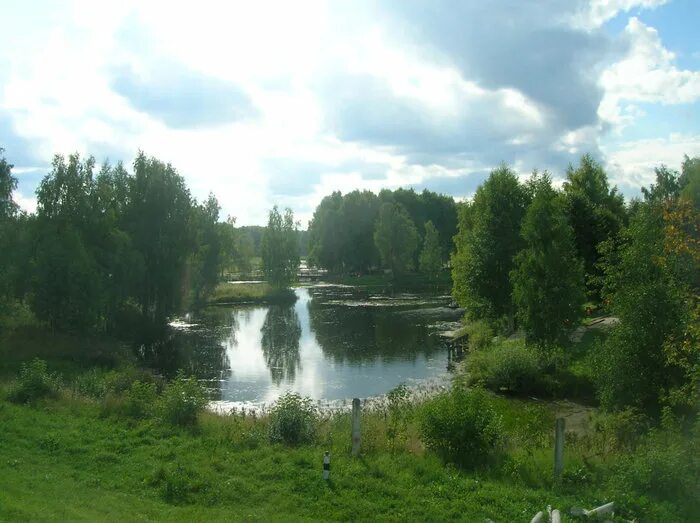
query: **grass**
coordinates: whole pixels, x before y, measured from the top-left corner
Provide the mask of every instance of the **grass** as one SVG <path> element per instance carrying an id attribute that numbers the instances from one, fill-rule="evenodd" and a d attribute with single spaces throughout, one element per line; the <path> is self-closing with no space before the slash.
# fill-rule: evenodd
<path id="1" fill-rule="evenodd" d="M 219 304 L 237 304 L 241 303 L 248 304 L 292 303 L 297 299 L 292 289 L 275 289 L 267 283 L 243 283 L 243 284 L 223 282 L 218 284 L 210 298 L 210 303 Z"/>
<path id="2" fill-rule="evenodd" d="M 565 511 L 575 506 L 593 507 L 611 500 L 627 502 L 633 513 L 622 503 L 624 515 L 648 521 L 681 521 L 693 513 L 643 492 L 629 492 L 631 501 L 620 499 L 620 491 L 609 488 L 608 473 L 619 458 L 615 453 L 594 457 L 591 444 L 574 438 L 567 446 L 565 476 L 562 484 L 556 487 L 551 480 L 551 411 L 530 403 L 494 398 L 492 403 L 503 418 L 505 449 L 497 461 L 468 472 L 445 463 L 424 449 L 411 421 L 397 438 L 390 414 L 383 410 L 363 414 L 362 456 L 350 458 L 350 418 L 345 414 L 323 418 L 314 444 L 290 447 L 269 443 L 267 418 L 201 414 L 196 428 L 176 428 L 153 419 L 128 419 L 106 412 L 99 402 L 64 392 L 59 399 L 41 401 L 33 406 L 17 405 L 0 400 L 0 470 L 0 521 L 191 520 L 311 521 L 316 520 L 402 521 L 485 521 L 526 521 L 549 504 Z M 327 483 L 321 479 L 321 459 L 327 449 L 331 454 L 331 480 Z"/>

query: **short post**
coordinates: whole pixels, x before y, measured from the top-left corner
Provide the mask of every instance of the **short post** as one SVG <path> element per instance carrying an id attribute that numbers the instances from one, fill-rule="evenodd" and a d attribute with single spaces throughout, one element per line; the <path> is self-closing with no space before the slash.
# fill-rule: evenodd
<path id="1" fill-rule="evenodd" d="M 352 402 L 352 456 L 358 456 L 360 449 L 361 438 L 360 423 L 360 416 L 361 406 L 359 398 L 354 398 Z"/>
<path id="2" fill-rule="evenodd" d="M 558 509 L 554 509 L 551 514 L 551 523 L 561 523 L 561 515 L 559 510 Z"/>
<path id="3" fill-rule="evenodd" d="M 555 482 L 560 482 L 564 461 L 564 442 L 565 420 L 564 418 L 556 418 L 555 435 L 554 467 L 554 478 Z"/>
<path id="4" fill-rule="evenodd" d="M 330 470 L 330 456 L 328 451 L 327 450 L 324 454 L 323 461 L 323 479 L 325 480 L 329 480 Z"/>

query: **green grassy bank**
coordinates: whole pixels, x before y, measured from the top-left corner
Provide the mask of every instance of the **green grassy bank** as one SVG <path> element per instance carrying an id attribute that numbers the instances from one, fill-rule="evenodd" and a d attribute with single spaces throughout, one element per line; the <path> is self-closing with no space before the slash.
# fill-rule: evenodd
<path id="1" fill-rule="evenodd" d="M 217 285 L 209 299 L 209 304 L 290 304 L 295 302 L 296 298 L 293 289 L 275 289 L 266 282 L 260 283 L 236 283 L 222 282 Z"/>
<path id="2" fill-rule="evenodd" d="M 22 382 L 3 380 L 0 393 L 0 521 L 161 520 L 236 520 L 485 521 L 526 521 L 549 504 L 566 511 L 575 506 L 591 507 L 615 500 L 622 515 L 642 521 L 687 521 L 700 506 L 690 493 L 697 474 L 697 446 L 680 433 L 668 430 L 630 442 L 624 438 L 637 429 L 633 420 L 598 419 L 596 430 L 587 435 L 568 435 L 565 474 L 557 486 L 552 479 L 552 429 L 554 412 L 546 406 L 486 395 L 482 406 L 492 414 L 500 432 L 483 454 L 469 454 L 477 461 L 459 460 L 460 466 L 451 465 L 450 453 L 425 448 L 424 406 L 413 405 L 400 394 L 362 415 L 363 449 L 360 458 L 350 458 L 350 420 L 347 414 L 316 416 L 308 441 L 289 446 L 271 439 L 271 417 L 239 414 L 222 416 L 200 411 L 191 425 L 181 427 L 164 417 L 158 405 L 167 405 L 168 388 L 144 371 L 126 369 L 51 377 L 51 394 L 22 405 L 11 401 Z M 432 405 L 432 418 L 447 420 L 457 436 L 473 434 L 462 417 L 450 418 L 450 413 Z M 321 478 L 321 456 L 328 449 L 332 457 L 331 482 Z"/>

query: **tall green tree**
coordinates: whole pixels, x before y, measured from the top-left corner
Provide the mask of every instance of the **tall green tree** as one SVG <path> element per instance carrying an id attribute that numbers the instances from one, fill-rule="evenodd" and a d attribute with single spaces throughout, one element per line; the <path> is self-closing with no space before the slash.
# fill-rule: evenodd
<path id="1" fill-rule="evenodd" d="M 576 255 L 573 232 L 567 218 L 564 199 L 552 187 L 550 177 L 546 174 L 531 181 L 534 190 L 533 197 L 524 217 L 521 234 L 524 242 L 523 249 L 515 256 L 515 267 L 511 275 L 514 302 L 517 308 L 517 317 L 526 334 L 526 340 L 542 347 L 564 341 L 568 332 L 575 326 L 580 318 L 585 297 L 583 267 Z"/>
<path id="2" fill-rule="evenodd" d="M 453 295 L 459 304 L 467 309 L 469 315 L 474 318 L 495 320 L 505 317 L 511 324 L 514 317 L 514 308 L 512 300 L 512 285 L 509 275 L 514 266 L 514 257 L 521 247 L 523 241 L 519 231 L 528 201 L 527 192 L 513 171 L 504 165 L 491 172 L 489 177 L 477 190 L 471 204 L 461 207 L 458 233 L 456 237 L 456 251 L 452 258 Z"/>
<path id="3" fill-rule="evenodd" d="M 218 282 L 223 261 L 223 239 L 221 234 L 222 230 L 218 223 L 220 210 L 219 204 L 214 194 L 209 194 L 206 201 L 193 207 L 192 227 L 194 235 L 194 247 L 190 262 L 190 276 L 194 302 L 199 302 L 212 292 Z"/>
<path id="4" fill-rule="evenodd" d="M 442 266 L 442 248 L 438 231 L 431 221 L 427 221 L 424 227 L 425 232 L 423 246 L 419 259 L 419 267 L 421 272 L 427 275 L 432 279 L 436 279 Z"/>
<path id="5" fill-rule="evenodd" d="M 342 244 L 341 253 L 344 270 L 365 273 L 371 268 L 378 265 L 379 257 L 373 238 L 374 227 L 380 204 L 376 195 L 369 191 L 353 191 L 343 196 L 339 216 L 340 220 L 339 229 Z"/>
<path id="6" fill-rule="evenodd" d="M 54 329 L 82 331 L 102 323 L 104 319 L 105 303 L 99 269 L 90 241 L 91 234 L 95 225 L 93 214 L 94 171 L 95 161 L 91 156 L 82 161 L 76 153 L 66 159 L 58 155 L 54 158 L 51 171 L 42 181 L 37 191 L 37 244 L 33 267 L 32 299 L 33 309 L 39 318 L 48 322 Z"/>
<path id="7" fill-rule="evenodd" d="M 180 308 L 185 292 L 184 287 L 186 264 L 195 244 L 191 223 L 193 202 L 184 180 L 172 166 L 140 152 L 134 162 L 134 171 L 130 203 L 127 213 L 127 226 L 134 245 L 143 258 L 144 270 L 138 285 L 138 301 L 143 315 L 153 321 L 160 323 Z"/>
<path id="8" fill-rule="evenodd" d="M 569 166 L 563 188 L 566 198 L 569 219 L 574 231 L 576 248 L 579 257 L 583 260 L 588 292 L 591 299 L 599 300 L 602 283 L 602 275 L 597 267 L 599 256 L 599 245 L 617 234 L 625 222 L 626 216 L 623 196 L 618 193 L 616 188 L 610 188 L 606 174 L 602 166 L 589 155 L 584 155 L 576 168 Z"/>
<path id="9" fill-rule="evenodd" d="M 315 210 L 309 226 L 309 240 L 310 244 L 309 261 L 311 265 L 323 267 L 332 272 L 341 272 L 345 269 L 342 257 L 344 234 L 341 208 L 343 203 L 343 198 L 340 192 L 334 192 L 324 198 Z"/>
<path id="10" fill-rule="evenodd" d="M 18 205 L 13 201 L 13 193 L 17 187 L 17 180 L 12 174 L 13 165 L 8 163 L 4 155 L 4 149 L 0 146 L 0 220 L 5 220 L 15 217 L 19 209 Z"/>
<path id="11" fill-rule="evenodd" d="M 269 214 L 268 224 L 262 239 L 262 259 L 263 271 L 268 282 L 275 288 L 282 288 L 287 287 L 295 280 L 300 261 L 297 234 L 297 225 L 294 220 L 293 212 L 287 207 L 283 217 L 275 205 Z"/>
<path id="12" fill-rule="evenodd" d="M 18 218 L 19 208 L 13 199 L 13 193 L 17 186 L 17 180 L 12 174 L 13 165 L 7 162 L 3 154 L 4 150 L 0 147 L 0 245 L 4 246 L 0 250 L 0 315 L 5 310 L 14 294 L 16 269 L 19 269 L 16 256 L 20 247 L 18 241 L 20 237 L 19 231 L 20 223 Z"/>
<path id="13" fill-rule="evenodd" d="M 401 204 L 391 203 L 384 203 L 380 209 L 374 233 L 374 240 L 381 257 L 383 265 L 391 270 L 392 276 L 397 277 L 413 268 L 413 260 L 418 242 L 418 235 L 415 227 L 410 217 Z"/>

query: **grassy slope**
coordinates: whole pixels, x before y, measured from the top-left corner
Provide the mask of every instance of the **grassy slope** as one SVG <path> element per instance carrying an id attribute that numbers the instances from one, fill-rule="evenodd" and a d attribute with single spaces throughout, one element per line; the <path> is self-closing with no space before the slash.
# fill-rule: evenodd
<path id="1" fill-rule="evenodd" d="M 456 471 L 433 456 L 401 450 L 369 450 L 362 459 L 349 459 L 348 419 L 342 419 L 325 433 L 323 444 L 292 449 L 266 444 L 257 424 L 237 418 L 206 416 L 198 433 L 166 428 L 154 422 L 137 422 L 101 417 L 99 405 L 68 397 L 58 401 L 45 402 L 36 408 L 0 402 L 0 520 L 178 520 L 207 519 L 294 520 L 331 519 L 386 520 L 452 520 L 483 521 L 487 516 L 498 521 L 526 520 L 550 503 L 556 506 L 590 505 L 590 497 L 553 493 L 544 487 L 530 488 L 516 481 L 509 482 Z M 322 452 L 328 447 L 332 453 L 332 483 L 323 483 L 320 468 Z"/>

